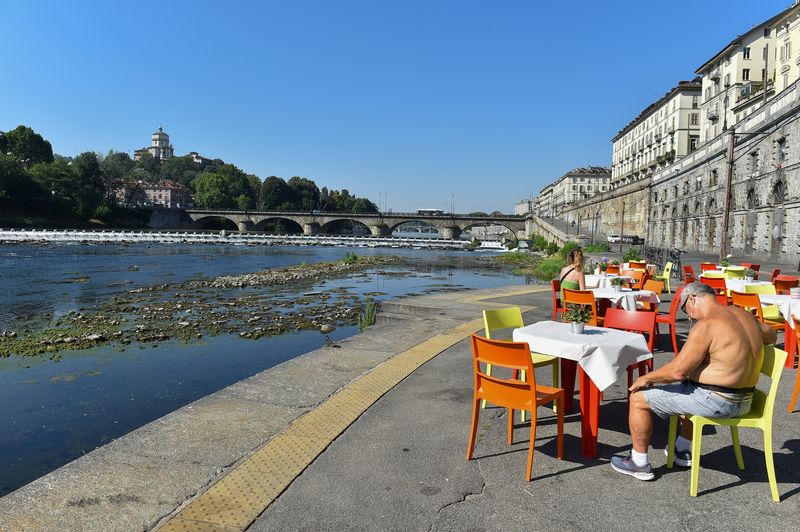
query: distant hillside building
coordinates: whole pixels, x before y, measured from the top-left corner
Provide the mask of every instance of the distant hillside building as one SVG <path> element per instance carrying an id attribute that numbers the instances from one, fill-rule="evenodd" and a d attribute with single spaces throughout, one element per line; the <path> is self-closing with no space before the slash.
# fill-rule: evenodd
<path id="1" fill-rule="evenodd" d="M 153 155 L 154 158 L 162 162 L 174 156 L 173 148 L 169 141 L 169 135 L 163 131 L 163 130 L 160 126 L 158 130 L 151 135 L 151 145 L 134 151 L 134 160 L 139 160 L 144 153 L 148 152 Z"/>
<path id="2" fill-rule="evenodd" d="M 589 198 L 599 193 L 605 192 L 610 189 L 611 169 L 604 167 L 591 166 L 584 168 L 576 168 L 566 173 L 553 184 L 552 195 L 552 203 L 556 216 L 564 206 Z"/>
<path id="3" fill-rule="evenodd" d="M 150 184 L 139 181 L 125 184 L 115 190 L 118 204 L 129 207 L 148 207 L 157 206 L 169 208 L 188 208 L 192 206 L 191 193 L 189 189 L 181 184 L 165 180 L 158 184 Z"/>

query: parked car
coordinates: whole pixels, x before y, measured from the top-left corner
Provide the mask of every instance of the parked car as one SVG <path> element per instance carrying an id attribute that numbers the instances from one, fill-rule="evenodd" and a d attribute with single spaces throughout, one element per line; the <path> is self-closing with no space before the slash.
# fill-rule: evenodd
<path id="1" fill-rule="evenodd" d="M 620 235 L 616 234 L 609 234 L 607 237 L 607 242 L 610 243 L 620 243 L 621 239 Z"/>
<path id="2" fill-rule="evenodd" d="M 622 243 L 637 245 L 644 244 L 644 239 L 637 235 L 623 235 L 621 238 Z"/>

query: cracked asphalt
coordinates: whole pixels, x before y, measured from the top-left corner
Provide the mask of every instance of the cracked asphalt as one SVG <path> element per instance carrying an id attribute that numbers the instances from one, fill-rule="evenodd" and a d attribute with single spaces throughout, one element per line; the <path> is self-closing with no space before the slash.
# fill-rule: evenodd
<path id="1" fill-rule="evenodd" d="M 785 412 L 797 370 L 785 370 L 775 412 L 774 452 L 781 503 L 771 502 L 763 459 L 763 440 L 760 431 L 740 431 L 746 470 L 741 472 L 735 466 L 728 432 L 711 430 L 704 436 L 699 498 L 689 497 L 689 469 L 665 467 L 666 422 L 657 422 L 650 456 L 657 480 L 645 483 L 614 472 L 608 463 L 612 455 L 626 453 L 630 445 L 627 426 L 627 401 L 623 381 L 606 390 L 601 408 L 598 459 L 586 461 L 580 453 L 580 415 L 577 410 L 577 390 L 573 400 L 576 410 L 565 419 L 565 460 L 556 460 L 555 417 L 551 409 L 539 408 L 532 482 L 523 480 L 530 424 L 515 422 L 514 445 L 506 445 L 506 412 L 495 407 L 482 410 L 474 460 L 465 460 L 470 419 L 472 384 L 470 347 L 467 339 L 426 363 L 373 405 L 320 455 L 252 525 L 250 530 L 553 530 L 621 530 L 625 529 L 706 530 L 796 530 L 800 508 L 800 410 L 792 414 Z M 550 291 L 530 295 L 499 298 L 492 301 L 539 306 L 524 316 L 527 323 L 550 318 Z M 671 351 L 656 350 L 656 365 L 662 365 L 674 356 Z M 537 380 L 550 383 L 548 368 L 537 369 Z M 688 330 L 687 321 L 679 322 L 680 337 Z M 661 345 L 668 346 L 669 338 L 662 334 Z M 668 310 L 668 295 L 661 311 Z"/>

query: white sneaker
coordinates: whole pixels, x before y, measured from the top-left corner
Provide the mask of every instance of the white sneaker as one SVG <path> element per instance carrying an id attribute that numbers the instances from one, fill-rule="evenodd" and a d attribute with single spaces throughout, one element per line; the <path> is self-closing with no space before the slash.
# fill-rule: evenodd
<path id="1" fill-rule="evenodd" d="M 691 450 L 679 451 L 675 448 L 674 459 L 674 463 L 679 466 L 684 467 L 691 467 L 692 461 Z M 664 452 L 665 456 L 668 456 L 668 449 L 665 447 Z"/>
<path id="2" fill-rule="evenodd" d="M 639 480 L 646 481 L 652 480 L 654 477 L 651 466 L 649 463 L 644 466 L 637 466 L 633 461 L 630 455 L 626 457 L 612 457 L 611 461 L 611 465 L 614 470 L 621 473 L 632 476 Z"/>

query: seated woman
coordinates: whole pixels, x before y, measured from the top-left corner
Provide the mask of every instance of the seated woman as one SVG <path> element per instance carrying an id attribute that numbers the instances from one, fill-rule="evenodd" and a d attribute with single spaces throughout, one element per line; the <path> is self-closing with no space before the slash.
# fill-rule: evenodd
<path id="1" fill-rule="evenodd" d="M 584 257 L 581 249 L 578 248 L 571 251 L 568 256 L 568 263 L 560 272 L 561 289 L 586 290 L 584 269 Z M 563 291 L 562 298 L 563 300 Z"/>

